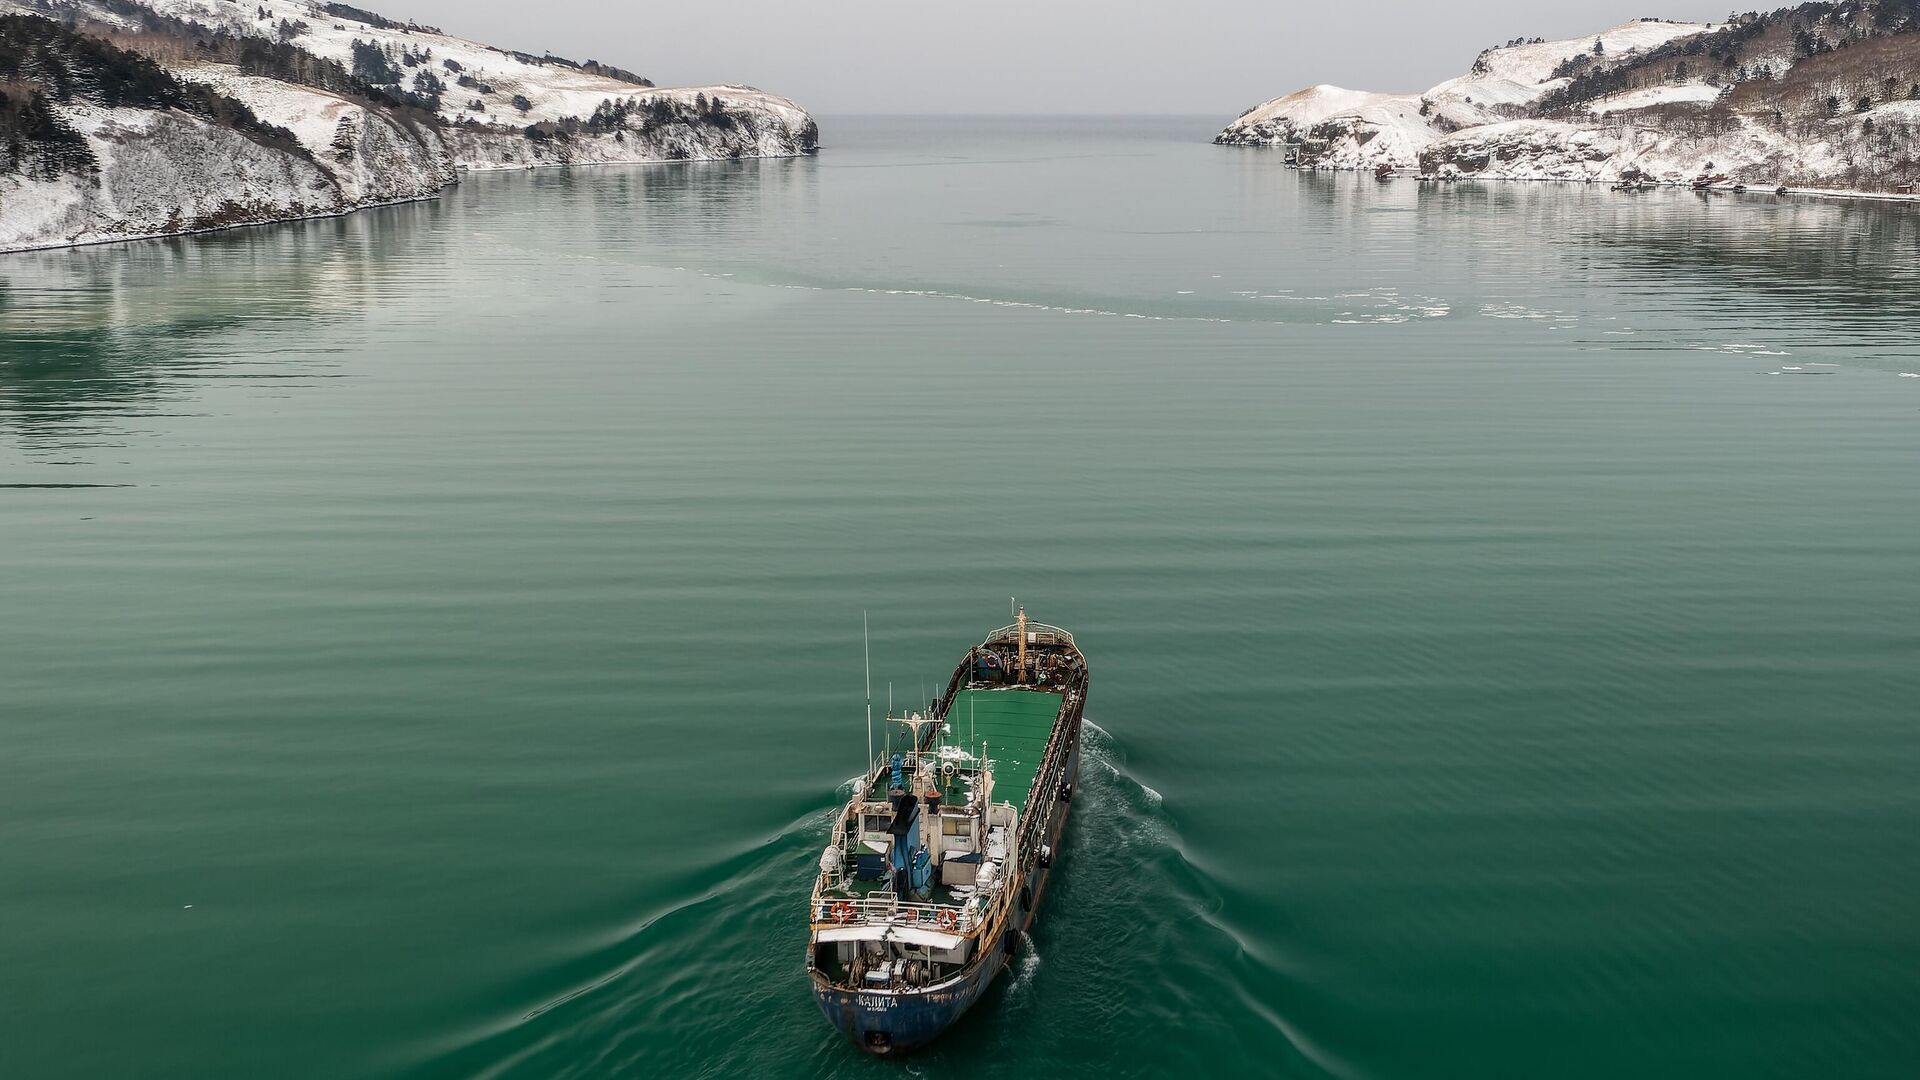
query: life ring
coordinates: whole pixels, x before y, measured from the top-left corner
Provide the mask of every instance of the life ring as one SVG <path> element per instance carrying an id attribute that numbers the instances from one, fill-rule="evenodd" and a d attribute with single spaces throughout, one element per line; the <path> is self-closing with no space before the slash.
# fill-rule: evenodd
<path id="1" fill-rule="evenodd" d="M 950 910 L 941 910 L 937 917 L 937 922 L 942 930 L 951 931 L 957 927 L 958 919 L 956 913 Z"/>
<path id="2" fill-rule="evenodd" d="M 855 916 L 855 912 L 852 906 L 845 902 L 837 902 L 830 907 L 829 915 L 835 922 L 846 923 L 851 922 Z"/>

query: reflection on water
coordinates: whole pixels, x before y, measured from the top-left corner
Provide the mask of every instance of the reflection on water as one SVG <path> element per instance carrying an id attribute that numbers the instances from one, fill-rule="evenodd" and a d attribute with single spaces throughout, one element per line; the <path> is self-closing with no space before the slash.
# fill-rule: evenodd
<path id="1" fill-rule="evenodd" d="M 1527 317 L 1661 324 L 1586 333 L 1585 346 L 1713 348 L 1729 336 L 1762 336 L 1761 355 L 1845 345 L 1853 359 L 1903 371 L 1911 367 L 1920 214 L 1908 206 L 1662 192 L 1622 197 L 1590 186 L 1468 183 L 1433 186 L 1283 169 L 1277 156 L 1205 146 L 1169 132 L 1101 126 L 1088 144 L 1008 158 L 990 127 L 895 132 L 891 145 L 848 148 L 823 157 L 479 176 L 442 199 L 337 218 L 170 240 L 0 257 L 0 430 L 20 464 L 86 463 L 134 432 L 164 432 L 160 410 L 187 408 L 210 379 L 302 379 L 332 375 L 329 340 L 361 331 L 375 309 L 425 316 L 459 306 L 453 296 L 532 288 L 547 259 L 682 268 L 758 283 L 929 293 L 1069 311 L 1234 321 L 1371 324 Z M 1090 170 L 1102 180 L 1097 191 L 1069 185 Z"/>
<path id="2" fill-rule="evenodd" d="M 1745 312 L 1775 325 L 1793 325 L 1817 334 L 1838 329 L 1870 335 L 1886 331 L 1888 340 L 1876 344 L 1898 352 L 1905 343 L 1896 329 L 1920 311 L 1920 212 L 1911 206 L 1752 195 L 1729 197 L 1688 192 L 1660 192 L 1627 199 L 1577 235 L 1577 243 L 1600 265 L 1621 275 L 1629 290 L 1674 290 L 1702 305 L 1702 316 L 1725 318 L 1730 312 Z"/>
<path id="3" fill-rule="evenodd" d="M 0 429 L 27 463 L 86 462 L 135 433 L 166 429 L 165 411 L 195 408 L 194 397 L 211 379 L 297 380 L 324 374 L 325 343 L 337 322 L 354 319 L 403 264 L 403 249 L 415 246 L 446 212 L 441 206 L 416 204 L 340 218 L 112 246 L 19 254 L 0 258 Z M 297 349 L 282 340 L 262 349 L 258 331 L 297 334 Z"/>
<path id="4" fill-rule="evenodd" d="M 37 467 L 91 464 L 132 437 L 165 433 L 170 412 L 194 409 L 201 390 L 221 379 L 297 381 L 342 375 L 332 355 L 367 332 L 369 317 L 415 322 L 452 311 L 462 297 L 537 289 L 544 259 L 634 259 L 633 245 L 675 244 L 750 249 L 764 224 L 807 211 L 816 161 L 802 158 L 533 172 L 477 177 L 438 200 L 384 207 L 342 217 L 127 244 L 0 256 L 0 463 Z M 450 338 L 467 332 L 457 317 L 447 318 Z"/>

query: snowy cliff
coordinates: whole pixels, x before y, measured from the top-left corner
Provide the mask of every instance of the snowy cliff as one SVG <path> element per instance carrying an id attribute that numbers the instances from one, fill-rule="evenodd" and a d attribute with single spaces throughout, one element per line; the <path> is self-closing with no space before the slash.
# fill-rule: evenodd
<path id="1" fill-rule="evenodd" d="M 0 0 L 0 251 L 116 240 L 342 212 L 377 203 L 428 197 L 457 180 L 460 171 L 554 165 L 797 155 L 815 149 L 818 129 L 803 109 L 786 99 L 746 87 L 661 88 L 616 67 L 496 49 L 345 5 L 273 0 Z"/>
<path id="2" fill-rule="evenodd" d="M 1590 37 L 1551 42 L 1519 41 L 1482 53 L 1470 73 L 1415 95 L 1364 94 L 1321 85 L 1270 101 L 1244 113 L 1215 138 L 1222 144 L 1284 147 L 1291 160 L 1306 168 L 1416 170 L 1429 175 L 1512 179 L 1693 181 L 1859 191 L 1893 191 L 1914 183 L 1920 143 L 1920 10 L 1905 0 L 1856 0 L 1850 3 L 1810 3 L 1768 14 L 1746 14 L 1719 26 L 1645 21 L 1624 24 Z"/>

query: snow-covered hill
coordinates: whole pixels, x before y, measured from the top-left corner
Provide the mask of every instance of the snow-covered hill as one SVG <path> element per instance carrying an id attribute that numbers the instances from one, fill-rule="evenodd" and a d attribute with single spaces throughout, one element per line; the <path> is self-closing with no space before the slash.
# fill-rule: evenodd
<path id="1" fill-rule="evenodd" d="M 1289 147 L 1303 166 L 1345 169 L 1373 168 L 1385 164 L 1400 168 L 1416 167 L 1421 152 L 1450 132 L 1512 118 L 1567 81 L 1552 74 L 1565 61 L 1584 54 L 1623 58 L 1708 29 L 1700 24 L 1635 21 L 1587 37 L 1550 42 L 1522 42 L 1483 51 L 1468 74 L 1444 82 L 1423 93 L 1400 94 L 1365 93 L 1321 85 L 1265 102 L 1241 115 L 1215 138 L 1221 144 Z"/>
<path id="2" fill-rule="evenodd" d="M 0 154 L 0 251 L 115 240 L 333 213 L 384 202 L 429 197 L 457 179 L 459 171 L 551 165 L 798 155 L 815 149 L 818 129 L 809 115 L 790 100 L 744 86 L 657 88 L 636 75 L 600 64 L 513 52 L 394 22 L 355 7 L 286 0 L 0 0 L 0 16 L 26 16 L 0 37 L 0 136 L 11 117 L 17 129 L 41 111 L 37 128 L 8 136 L 31 153 L 36 138 L 68 139 L 60 166 L 31 167 Z M 162 102 L 121 103 L 102 90 L 101 64 L 122 78 L 147 58 L 157 62 L 175 87 L 203 86 L 214 93 L 161 90 Z M 61 24 L 56 42 L 41 17 Z"/>
<path id="3" fill-rule="evenodd" d="M 1608 180 L 1647 177 L 1677 183 L 1710 174 L 1726 184 L 1783 185 L 1816 190 L 1899 191 L 1919 180 L 1920 126 L 1910 114 L 1920 109 L 1920 11 L 1908 0 L 1845 0 L 1740 16 L 1717 26 L 1639 20 L 1588 37 L 1514 43 L 1482 53 L 1470 73 L 1414 95 L 1365 94 L 1322 85 L 1269 101 L 1243 114 L 1217 136 L 1217 143 L 1284 147 L 1291 161 L 1308 168 L 1417 170 L 1430 175 L 1526 179 Z"/>

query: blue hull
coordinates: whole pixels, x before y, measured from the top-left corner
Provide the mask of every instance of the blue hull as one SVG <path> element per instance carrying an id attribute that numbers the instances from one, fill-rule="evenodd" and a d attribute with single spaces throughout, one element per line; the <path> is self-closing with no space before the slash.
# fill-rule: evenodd
<path id="1" fill-rule="evenodd" d="M 1037 866 L 1029 881 L 1033 899 L 1016 927 L 1004 928 L 997 939 L 982 948 L 984 958 L 959 979 L 943 986 L 914 992 L 866 993 L 832 987 L 815 976 L 815 997 L 830 1023 L 862 1050 L 881 1056 L 905 1053 L 928 1045 L 962 1016 L 984 994 L 1011 958 L 1019 934 L 1032 926 L 1053 869 Z M 1054 816 L 1047 831 L 1047 843 L 1057 852 L 1071 802 L 1065 800 L 1055 803 Z M 1077 737 L 1065 771 L 1070 785 L 1077 781 L 1079 747 Z"/>
<path id="2" fill-rule="evenodd" d="M 827 1017 L 841 1033 L 862 1049 L 880 1056 L 910 1052 L 929 1044 L 964 1014 L 985 992 L 1007 961 L 1003 945 L 996 960 L 978 965 L 949 987 L 911 993 L 873 994 L 852 992 L 816 985 L 816 998 Z"/>

